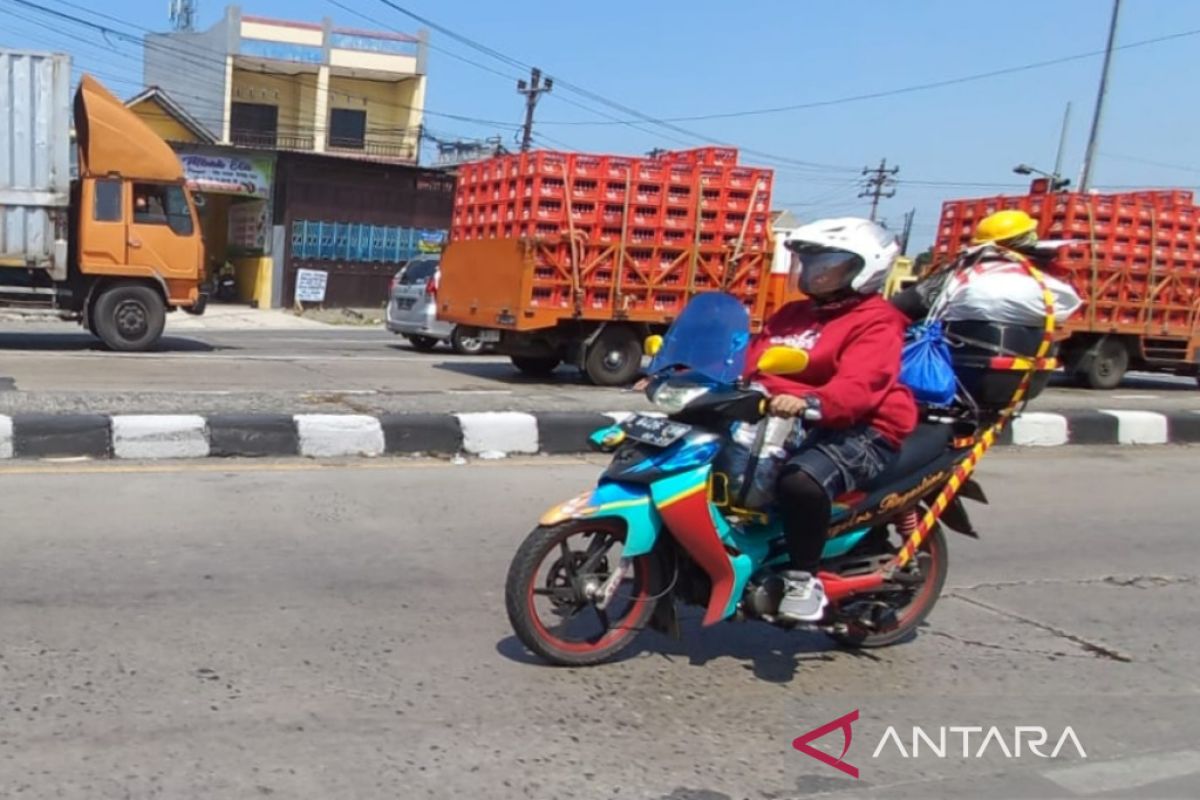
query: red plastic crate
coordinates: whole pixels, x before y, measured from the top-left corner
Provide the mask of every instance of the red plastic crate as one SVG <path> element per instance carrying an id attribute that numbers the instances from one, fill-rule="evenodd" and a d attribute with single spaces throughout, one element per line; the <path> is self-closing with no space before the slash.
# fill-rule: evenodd
<path id="1" fill-rule="evenodd" d="M 598 222 L 598 208 L 597 203 L 588 201 L 573 201 L 571 204 L 571 219 L 574 224 L 586 224 Z"/>
<path id="2" fill-rule="evenodd" d="M 662 183 L 666 177 L 667 171 L 665 165 L 660 162 L 648 160 L 641 160 L 636 163 L 634 171 L 634 179 L 638 182 L 655 182 Z"/>
<path id="3" fill-rule="evenodd" d="M 600 193 L 598 180 L 591 178 L 577 178 L 571 182 L 571 198 L 577 200 L 596 200 Z"/>
<path id="4" fill-rule="evenodd" d="M 558 177 L 565 177 L 569 161 L 567 154 L 551 151 L 533 151 L 523 156 L 521 166 L 521 175 L 536 175 Z"/>
<path id="5" fill-rule="evenodd" d="M 694 204 L 693 193 L 693 189 L 690 185 L 686 186 L 680 185 L 669 185 L 665 194 L 665 205 L 669 207 L 674 207 L 691 208 Z"/>
<path id="6" fill-rule="evenodd" d="M 669 164 L 666 170 L 666 179 L 669 184 L 676 186 L 682 186 L 691 187 L 695 183 L 696 177 L 695 171 L 690 165 L 678 164 Z"/>
<path id="7" fill-rule="evenodd" d="M 570 171 L 573 177 L 577 179 L 585 178 L 600 179 L 604 163 L 604 157 L 585 154 L 572 154 L 570 158 Z"/>
<path id="8" fill-rule="evenodd" d="M 637 204 L 632 207 L 631 216 L 632 224 L 641 227 L 651 227 L 658 228 L 662 220 L 662 211 L 660 205 L 647 205 Z"/>
<path id="9" fill-rule="evenodd" d="M 619 228 L 624 223 L 625 210 L 625 206 L 621 204 L 607 203 L 601 205 L 600 218 L 601 223 Z"/>
<path id="10" fill-rule="evenodd" d="M 607 179 L 617 179 L 623 181 L 628 177 L 633 175 L 638 159 L 623 157 L 609 156 L 604 161 L 604 167 L 603 171 L 604 175 Z"/>
<path id="11" fill-rule="evenodd" d="M 640 205 L 651 205 L 658 206 L 662 204 L 663 200 L 663 184 L 660 182 L 646 181 L 638 181 L 633 187 L 633 201 Z"/>
<path id="12" fill-rule="evenodd" d="M 610 202 L 624 202 L 629 193 L 630 187 L 624 182 L 620 182 L 608 180 L 604 182 L 603 199 Z"/>

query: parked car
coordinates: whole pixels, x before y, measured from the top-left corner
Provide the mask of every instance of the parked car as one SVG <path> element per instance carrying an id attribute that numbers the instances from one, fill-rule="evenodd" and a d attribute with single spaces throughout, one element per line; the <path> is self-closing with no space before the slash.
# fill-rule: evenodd
<path id="1" fill-rule="evenodd" d="M 389 331 L 405 336 L 416 350 L 429 353 L 441 342 L 448 342 L 455 352 L 464 355 L 474 355 L 483 352 L 488 345 L 481 333 L 495 334 L 437 319 L 437 295 L 440 278 L 440 259 L 436 256 L 425 256 L 412 259 L 398 271 L 392 281 L 386 316 L 386 326 Z"/>

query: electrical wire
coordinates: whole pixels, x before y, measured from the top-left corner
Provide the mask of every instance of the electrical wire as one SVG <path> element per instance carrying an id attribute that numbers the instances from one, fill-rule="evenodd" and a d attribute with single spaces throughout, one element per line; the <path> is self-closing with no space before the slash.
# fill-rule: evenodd
<path id="1" fill-rule="evenodd" d="M 160 53 L 179 57 L 184 63 L 208 69 L 225 59 L 216 59 L 209 53 L 204 53 L 182 46 L 182 40 L 172 40 L 172 44 L 141 38 L 130 33 L 98 23 L 28 0 L 3 0 L 83 27 Z M 419 111 L 425 115 L 489 127 L 500 127 L 515 130 L 521 126 L 509 121 L 492 120 L 392 102 L 384 102 L 350 92 L 336 91 L 335 93 L 351 99 L 372 102 L 374 106 L 397 111 Z M 304 74 L 288 75 L 298 84 L 310 89 L 316 89 L 315 76 L 310 83 Z M 207 100 L 211 98 L 177 92 L 172 93 L 184 99 Z M 239 65 L 241 71 L 271 75 L 277 74 L 265 69 L 254 70 Z M 154 30 L 129 22 L 124 22 L 131 28 L 153 34 Z M 113 47 L 112 54 L 138 61 L 137 57 L 120 51 Z M 37 20 L 25 17 L 9 10 L 4 12 L 37 25 Z M 144 87 L 139 81 L 116 79 L 114 81 Z M 118 18 L 84 9 L 96 16 L 111 20 Z M 64 5 L 78 9 L 83 8 L 65 0 L 56 0 Z M 214 81 L 210 86 L 214 89 L 224 89 L 223 82 Z"/>

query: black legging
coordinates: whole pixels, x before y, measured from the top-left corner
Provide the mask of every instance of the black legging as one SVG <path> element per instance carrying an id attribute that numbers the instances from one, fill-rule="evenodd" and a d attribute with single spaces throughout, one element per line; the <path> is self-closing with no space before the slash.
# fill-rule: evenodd
<path id="1" fill-rule="evenodd" d="M 815 574 L 819 565 L 832 512 L 832 501 L 825 489 L 814 479 L 794 465 L 787 465 L 777 482 L 777 504 L 782 517 L 785 535 L 792 562 L 792 568 Z"/>

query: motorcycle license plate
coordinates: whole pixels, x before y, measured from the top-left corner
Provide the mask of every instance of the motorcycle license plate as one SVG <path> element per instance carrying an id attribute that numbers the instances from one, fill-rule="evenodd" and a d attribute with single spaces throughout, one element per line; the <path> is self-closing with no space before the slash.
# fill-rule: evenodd
<path id="1" fill-rule="evenodd" d="M 685 424 L 671 421 L 663 418 L 634 415 L 622 423 L 621 427 L 628 437 L 640 442 L 660 447 L 667 447 L 680 439 L 690 431 L 692 426 Z"/>

